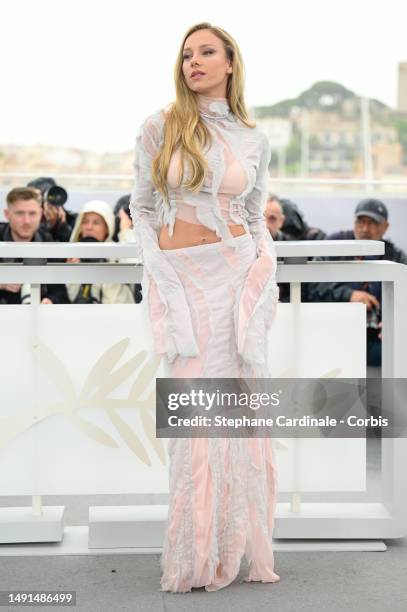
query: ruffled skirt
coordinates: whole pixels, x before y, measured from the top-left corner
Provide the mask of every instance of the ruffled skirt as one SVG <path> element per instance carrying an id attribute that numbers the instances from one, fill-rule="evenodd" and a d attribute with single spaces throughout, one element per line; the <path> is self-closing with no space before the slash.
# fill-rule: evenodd
<path id="1" fill-rule="evenodd" d="M 218 590 L 233 582 L 239 572 L 241 560 L 244 554 L 249 562 L 249 572 L 244 581 L 278 582 L 280 578 L 275 572 L 272 539 L 277 493 L 277 474 L 271 438 L 171 438 L 168 446 L 170 461 L 169 488 L 169 508 L 161 564 L 161 591 L 188 592 L 194 587 L 204 587 L 208 591 Z M 148 301 L 156 351 L 167 354 L 171 376 L 185 378 L 209 378 L 268 377 L 267 331 L 274 316 L 278 295 L 274 277 L 275 263 L 256 255 L 255 245 L 249 233 L 233 239 L 234 246 L 219 242 L 161 252 L 163 277 L 171 278 L 170 295 L 165 293 L 164 286 L 149 276 Z M 178 302 L 173 303 L 177 291 Z"/>

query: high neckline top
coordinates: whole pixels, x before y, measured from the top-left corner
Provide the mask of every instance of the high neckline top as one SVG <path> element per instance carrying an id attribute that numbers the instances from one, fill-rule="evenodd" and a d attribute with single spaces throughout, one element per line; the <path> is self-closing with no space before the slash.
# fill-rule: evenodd
<path id="1" fill-rule="evenodd" d="M 212 97 L 206 96 L 202 94 L 197 94 L 198 107 L 201 115 L 208 118 L 215 119 L 222 119 L 227 118 L 232 116 L 232 114 L 227 98 L 219 97 Z"/>
<path id="2" fill-rule="evenodd" d="M 271 234 L 265 226 L 263 211 L 267 197 L 268 179 L 268 168 L 271 152 L 267 137 L 260 129 L 247 126 L 232 112 L 227 98 L 196 94 L 199 112 L 210 134 L 210 140 L 203 151 L 208 165 L 200 191 L 191 191 L 184 185 L 190 179 L 191 169 L 184 160 L 184 184 L 179 183 L 181 157 L 178 148 L 172 153 L 167 176 L 168 197 L 164 197 L 155 187 L 152 181 L 152 164 L 164 141 L 166 114 L 162 108 L 146 118 L 140 127 L 136 140 L 135 171 L 135 181 L 132 193 L 130 210 L 136 232 L 144 228 L 157 245 L 160 228 L 167 224 L 169 236 L 173 235 L 175 220 L 178 216 L 186 221 L 204 226 L 214 231 L 219 238 L 231 246 L 236 243 L 228 225 L 233 224 L 242 225 L 255 239 L 258 252 L 268 243 L 269 250 L 273 249 Z"/>
<path id="3" fill-rule="evenodd" d="M 158 110 L 144 120 L 137 134 L 134 165 L 135 179 L 130 201 L 130 209 L 135 237 L 140 246 L 144 266 L 143 279 L 152 279 L 155 284 L 145 291 L 152 300 L 155 319 L 154 327 L 157 331 L 155 338 L 160 352 L 166 352 L 170 363 L 178 354 L 187 358 L 200 354 L 194 335 L 193 323 L 182 282 L 171 265 L 166 252 L 159 248 L 159 233 L 164 225 L 168 227 L 168 235 L 172 237 L 176 219 L 200 225 L 214 231 L 223 244 L 215 243 L 173 250 L 189 266 L 188 254 L 192 249 L 220 248 L 225 258 L 225 266 L 240 265 L 233 252 L 238 243 L 230 229 L 229 224 L 241 225 L 253 237 L 253 252 L 257 253 L 256 272 L 248 275 L 249 288 L 246 299 L 239 307 L 236 323 L 239 351 L 250 362 L 250 353 L 257 360 L 258 346 L 267 337 L 258 306 L 270 313 L 271 303 L 279 297 L 275 277 L 277 258 L 273 239 L 266 226 L 263 214 L 268 188 L 268 168 L 271 151 L 266 135 L 256 127 L 252 128 L 244 124 L 230 109 L 228 101 L 224 98 L 212 98 L 197 93 L 200 114 L 211 137 L 203 150 L 208 167 L 199 191 L 191 191 L 184 183 L 191 178 L 191 169 L 184 159 L 184 182 L 179 181 L 182 157 L 176 149 L 172 154 L 167 175 L 168 197 L 163 196 L 156 188 L 151 177 L 154 159 L 164 143 L 166 115 L 164 109 Z M 257 315 L 247 320 L 247 311 L 252 312 L 251 302 L 255 287 L 262 287 L 260 296 L 253 308 Z M 197 278 L 202 273 L 197 266 Z"/>

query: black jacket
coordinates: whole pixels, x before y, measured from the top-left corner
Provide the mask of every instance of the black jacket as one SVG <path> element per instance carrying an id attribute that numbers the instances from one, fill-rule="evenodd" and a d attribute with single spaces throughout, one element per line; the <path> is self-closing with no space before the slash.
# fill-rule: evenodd
<path id="1" fill-rule="evenodd" d="M 285 240 L 320 240 L 325 239 L 327 235 L 322 229 L 315 227 L 310 227 L 306 221 L 302 212 L 296 204 L 287 199 L 280 199 L 281 202 L 285 219 L 282 229 L 283 234 L 286 236 Z"/>
<path id="2" fill-rule="evenodd" d="M 291 239 L 286 233 L 281 230 L 278 230 L 276 236 L 272 239 L 275 241 L 287 241 Z"/>
<path id="3" fill-rule="evenodd" d="M 41 284 L 40 288 L 41 292 L 41 299 L 48 297 L 54 303 L 69 303 L 65 285 L 56 284 L 54 285 L 47 285 Z M 21 304 L 21 296 L 19 291 L 15 293 L 4 289 L 0 289 L 0 304 Z M 47 232 L 45 228 L 40 226 L 36 233 L 35 233 L 31 242 L 54 242 L 53 238 L 51 234 Z M 0 222 L 0 241 L 5 242 L 14 242 L 8 223 Z M 22 258 L 0 258 L 0 263 L 17 263 L 22 262 Z M 62 260 L 47 259 L 50 262 L 57 262 Z"/>
<path id="4" fill-rule="evenodd" d="M 381 303 L 381 283 L 378 281 L 369 283 L 339 282 L 333 282 L 309 283 L 309 296 L 311 301 L 316 302 L 346 302 L 350 301 L 351 295 L 354 290 L 364 290 L 376 296 Z M 405 252 L 399 248 L 391 241 L 385 239 L 385 253 L 380 256 L 371 256 L 365 257 L 359 256 L 329 257 L 313 258 L 320 261 L 357 260 L 367 260 L 371 259 L 376 260 L 387 260 L 399 263 L 407 264 L 407 256 Z M 356 239 L 353 230 L 343 230 L 329 235 L 327 239 L 332 240 L 347 240 Z"/>
<path id="5" fill-rule="evenodd" d="M 66 216 L 66 221 L 62 223 L 58 221 L 53 227 L 49 226 L 45 218 L 41 221 L 40 230 L 41 231 L 51 235 L 51 240 L 61 242 L 69 242 L 70 238 L 78 213 L 73 213 L 75 212 L 65 210 Z"/>

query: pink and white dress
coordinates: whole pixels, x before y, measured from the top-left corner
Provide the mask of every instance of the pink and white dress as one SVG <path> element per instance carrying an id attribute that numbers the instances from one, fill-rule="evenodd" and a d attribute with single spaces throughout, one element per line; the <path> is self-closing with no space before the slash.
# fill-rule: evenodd
<path id="1" fill-rule="evenodd" d="M 164 111 L 157 111 L 143 122 L 136 140 L 135 181 L 130 206 L 136 236 L 142 246 L 143 260 L 143 293 L 147 302 L 155 351 L 166 358 L 171 376 L 183 378 L 211 378 L 268 377 L 267 334 L 276 312 L 278 293 L 275 277 L 277 261 L 275 247 L 262 215 L 267 195 L 267 182 L 270 147 L 264 134 L 256 128 L 247 128 L 231 111 L 226 99 L 197 95 L 200 113 L 213 139 L 205 154 L 209 169 L 201 190 L 195 193 L 178 186 L 179 154 L 175 151 L 168 172 L 168 202 L 156 191 L 151 179 L 151 163 L 162 144 L 165 119 Z M 169 510 L 161 564 L 161 591 L 188 592 L 194 587 L 204 587 L 209 592 L 229 585 L 238 575 L 242 556 L 246 554 L 250 569 L 245 581 L 277 582 L 280 578 L 275 572 L 272 544 L 278 477 L 271 438 L 170 438 L 168 447 L 170 462 Z M 158 244 L 159 229 L 166 223 L 172 236 L 175 218 L 203 225 L 216 232 L 219 242 L 162 251 Z M 247 230 L 245 234 L 234 238 L 227 225 L 232 223 L 241 225 Z"/>

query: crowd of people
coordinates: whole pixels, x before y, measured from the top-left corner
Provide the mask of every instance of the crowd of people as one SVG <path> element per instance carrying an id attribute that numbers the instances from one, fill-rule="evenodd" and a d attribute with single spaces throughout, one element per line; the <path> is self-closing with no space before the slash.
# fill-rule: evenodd
<path id="1" fill-rule="evenodd" d="M 389 214 L 386 205 L 380 200 L 373 198 L 364 199 L 357 204 L 354 212 L 352 229 L 342 230 L 328 235 L 322 229 L 308 226 L 302 213 L 294 203 L 288 200 L 279 198 L 270 193 L 264 213 L 265 219 L 268 229 L 275 240 L 383 240 L 385 247 L 385 254 L 377 256 L 315 257 L 311 260 L 346 260 L 383 259 L 407 265 L 407 254 L 390 240 L 383 237 L 389 228 Z M 358 302 L 366 305 L 367 313 L 367 365 L 376 367 L 381 365 L 382 320 L 381 315 L 381 281 L 367 281 L 365 282 L 334 282 L 302 283 L 301 288 L 301 300 L 308 302 Z M 289 284 L 279 284 L 281 302 L 290 300 Z"/>
<path id="2" fill-rule="evenodd" d="M 41 177 L 30 182 L 27 186 L 14 188 L 7 194 L 4 212 L 6 222 L 0 223 L 0 241 L 21 242 L 135 242 L 129 210 L 130 194 L 125 195 L 120 198 L 113 209 L 107 202 L 100 200 L 92 200 L 85 203 L 79 213 L 69 211 L 61 203 L 57 189 L 60 189 L 53 178 Z M 138 303 L 142 300 L 141 284 L 102 283 L 84 284 L 41 285 L 41 304 L 64 303 Z M 0 284 L 0 304 L 31 303 L 30 285 L 13 283 L 14 284 Z M 134 258 L 120 259 L 121 262 L 141 263 L 141 254 L 136 242 Z M 49 258 L 49 262 L 66 262 L 76 264 L 85 259 L 70 258 L 65 260 Z M 0 259 L 5 263 L 19 263 L 22 259 L 9 257 Z M 92 262 L 104 260 L 91 259 Z"/>
<path id="3" fill-rule="evenodd" d="M 131 259 L 119 259 L 123 262 L 142 263 L 142 256 L 133 231 L 129 208 L 130 194 L 122 195 L 113 208 L 106 201 L 94 200 L 86 202 L 79 213 L 67 210 L 64 205 L 64 192 L 51 177 L 41 177 L 30 182 L 27 186 L 14 188 L 7 194 L 4 214 L 6 221 L 0 223 L 0 241 L 19 242 L 102 242 L 135 243 L 135 256 Z M 297 205 L 289 200 L 270 193 L 264 211 L 265 223 L 275 241 L 303 240 L 336 240 L 345 239 L 384 240 L 385 254 L 379 257 L 344 257 L 340 259 L 385 259 L 407 265 L 407 254 L 384 236 L 389 227 L 389 216 L 387 206 L 381 201 L 373 198 L 362 200 L 355 208 L 352 229 L 344 230 L 329 235 L 320 228 L 309 226 Z M 301 288 L 301 300 L 307 302 L 361 302 L 367 306 L 367 363 L 374 366 L 381 365 L 381 283 L 377 281 L 363 282 L 302 283 Z M 139 303 L 142 299 L 142 284 L 102 283 L 70 284 L 41 285 L 41 304 L 66 303 Z M 31 300 L 29 284 L 0 284 L 0 304 L 29 304 Z M 290 285 L 282 282 L 279 286 L 281 303 L 290 300 Z M 19 258 L 1 258 L 1 262 L 19 263 Z M 64 261 L 74 264 L 90 260 L 70 258 Z M 49 258 L 48 262 L 62 262 Z M 339 259 L 334 257 L 322 259 Z"/>

